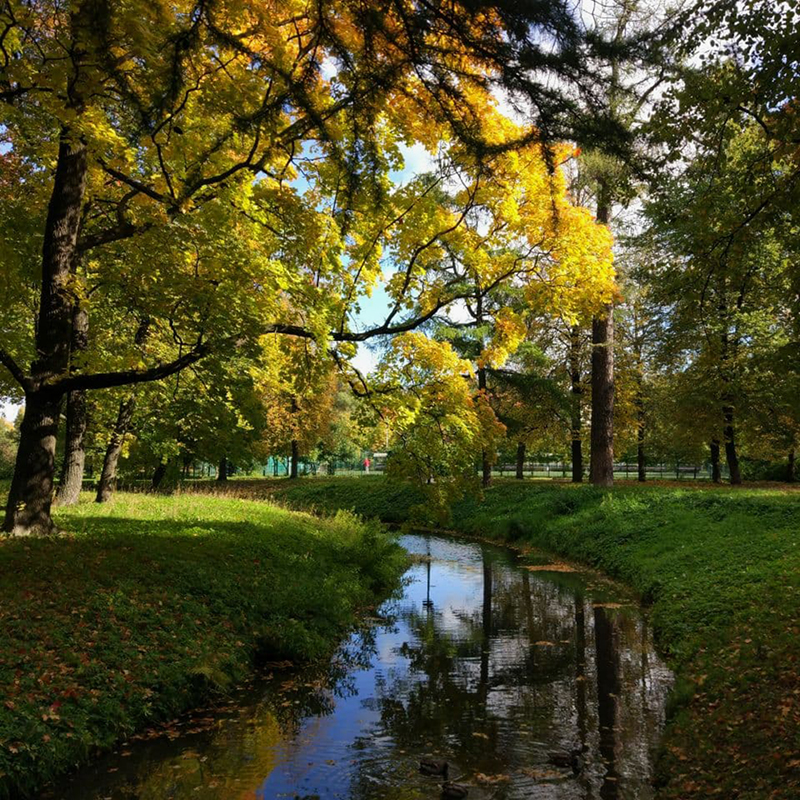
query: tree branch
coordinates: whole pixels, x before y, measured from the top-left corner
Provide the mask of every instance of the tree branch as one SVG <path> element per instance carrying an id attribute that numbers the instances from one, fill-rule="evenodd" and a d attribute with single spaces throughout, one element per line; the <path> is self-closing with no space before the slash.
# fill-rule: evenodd
<path id="1" fill-rule="evenodd" d="M 136 369 L 123 371 L 70 376 L 59 381 L 48 388 L 62 392 L 67 392 L 79 389 L 89 390 L 115 387 L 159 380 L 170 376 L 197 362 L 211 351 L 211 344 L 206 342 L 196 344 L 191 351 L 172 361 L 148 369 L 140 370 Z"/>
<path id="2" fill-rule="evenodd" d="M 4 349 L 0 347 L 0 364 L 4 365 L 15 379 L 26 392 L 30 386 L 30 380 L 9 353 Z"/>

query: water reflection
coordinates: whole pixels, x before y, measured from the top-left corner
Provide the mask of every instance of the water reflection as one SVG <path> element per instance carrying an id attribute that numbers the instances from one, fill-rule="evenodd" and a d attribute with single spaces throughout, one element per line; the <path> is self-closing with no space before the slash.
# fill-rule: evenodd
<path id="1" fill-rule="evenodd" d="M 527 571 L 509 551 L 436 537 L 405 536 L 401 543 L 423 559 L 412 568 L 403 595 L 381 610 L 393 620 L 349 639 L 327 675 L 275 676 L 258 698 L 240 702 L 206 731 L 130 747 L 127 756 L 110 757 L 76 775 L 56 798 L 258 798 L 352 798 L 356 800 L 412 800 L 439 796 L 435 779 L 418 774 L 418 759 L 426 754 L 449 760 L 452 776 L 470 785 L 470 798 L 504 800 L 523 798 L 621 798 L 648 798 L 652 757 L 662 723 L 663 702 L 671 677 L 652 650 L 645 621 L 636 608 L 617 604 L 607 588 L 589 587 L 582 576 Z M 552 752 L 582 752 L 580 770 L 554 764 Z"/>

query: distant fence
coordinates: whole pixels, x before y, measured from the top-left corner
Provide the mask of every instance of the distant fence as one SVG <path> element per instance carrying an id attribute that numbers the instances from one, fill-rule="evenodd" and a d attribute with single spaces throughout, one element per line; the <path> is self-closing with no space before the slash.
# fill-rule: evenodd
<path id="1" fill-rule="evenodd" d="M 310 477 L 327 477 L 332 476 L 359 477 L 386 473 L 386 459 L 371 459 L 368 470 L 362 460 L 313 461 L 303 458 L 298 463 L 298 475 Z M 712 480 L 711 464 L 688 464 L 664 462 L 646 465 L 646 480 L 678 480 L 695 481 Z M 570 480 L 572 472 L 571 462 L 545 462 L 525 461 L 523 467 L 523 477 L 540 480 Z M 291 461 L 287 458 L 278 457 L 270 459 L 267 463 L 245 470 L 237 468 L 235 464 L 229 464 L 229 477 L 287 477 L 291 471 Z M 181 473 L 181 479 L 186 480 L 216 478 L 217 467 L 208 463 L 189 464 Z M 637 463 L 615 462 L 614 467 L 614 478 L 634 480 L 638 477 Z M 492 476 L 511 477 L 516 476 L 516 463 L 501 461 L 492 467 Z M 120 485 L 148 484 L 152 475 L 143 470 L 134 475 L 128 475 L 120 479 Z M 728 479 L 727 465 L 721 464 L 722 480 Z M 588 462 L 583 474 L 588 477 Z"/>
<path id="2" fill-rule="evenodd" d="M 710 480 L 712 477 L 711 464 L 683 464 L 679 462 L 671 463 L 646 464 L 646 478 L 664 480 Z M 523 467 L 523 476 L 540 479 L 570 479 L 572 472 L 571 462 L 531 462 L 525 461 Z M 637 463 L 614 462 L 614 477 L 621 479 L 635 479 L 639 476 Z M 493 466 L 492 474 L 502 476 L 516 476 L 516 463 L 501 462 Z M 722 477 L 727 479 L 727 467 L 722 465 Z M 583 473 L 588 476 L 588 462 Z"/>

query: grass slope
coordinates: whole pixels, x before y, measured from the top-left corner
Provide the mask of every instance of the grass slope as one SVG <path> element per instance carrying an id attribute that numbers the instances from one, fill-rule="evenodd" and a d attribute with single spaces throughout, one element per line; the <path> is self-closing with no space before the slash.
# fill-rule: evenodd
<path id="1" fill-rule="evenodd" d="M 246 676 L 258 654 L 273 659 L 307 660 L 327 656 L 348 627 L 355 623 L 357 610 L 376 603 L 395 586 L 405 566 L 405 555 L 380 531 L 378 522 L 362 522 L 345 512 L 325 520 L 249 501 L 185 495 L 173 498 L 121 494 L 105 507 L 88 502 L 58 514 L 57 522 L 72 534 L 54 539 L 0 540 L 0 797 L 19 796 L 134 731 L 166 719 L 207 698 L 210 693 Z"/>
<path id="2" fill-rule="evenodd" d="M 800 796 L 800 492 L 625 486 L 606 491 L 583 486 L 500 482 L 486 492 L 484 501 L 464 501 L 453 510 L 453 527 L 464 533 L 519 544 L 529 544 L 591 564 L 635 587 L 652 607 L 652 621 L 659 642 L 679 674 L 659 766 L 659 798 L 721 797 L 760 800 Z M 378 478 L 286 482 L 270 491 L 288 504 L 326 510 L 346 508 L 392 521 L 403 521 L 419 497 Z"/>

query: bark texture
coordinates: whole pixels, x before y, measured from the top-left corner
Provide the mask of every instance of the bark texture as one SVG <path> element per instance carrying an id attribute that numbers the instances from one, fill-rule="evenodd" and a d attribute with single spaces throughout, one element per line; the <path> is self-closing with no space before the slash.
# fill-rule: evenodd
<path id="1" fill-rule="evenodd" d="M 65 506 L 75 504 L 78 500 L 82 486 L 85 462 L 85 451 L 84 442 L 88 421 L 87 399 L 85 390 L 75 390 L 67 393 L 66 406 L 66 431 L 64 455 L 59 483 L 56 493 L 56 505 Z M 72 337 L 70 359 L 70 368 L 75 369 L 76 355 L 85 350 L 88 344 L 88 312 L 79 301 L 73 305 L 72 318 Z"/>
<path id="2" fill-rule="evenodd" d="M 16 535 L 53 533 L 55 528 L 50 516 L 54 480 L 56 439 L 63 395 L 48 388 L 48 383 L 66 374 L 69 366 L 74 298 L 70 289 L 70 279 L 76 252 L 87 173 L 87 153 L 85 144 L 65 129 L 61 133 L 57 162 L 44 233 L 42 257 L 42 279 L 36 339 L 37 360 L 31 365 L 31 374 L 25 393 L 25 418 L 21 430 L 14 476 L 9 494 L 3 530 Z"/>
<path id="3" fill-rule="evenodd" d="M 636 406 L 637 424 L 637 460 L 638 482 L 646 482 L 646 467 L 645 438 L 646 420 L 645 416 L 643 390 L 640 382 L 637 388 Z"/>
<path id="4" fill-rule="evenodd" d="M 592 389 L 590 482 L 594 485 L 608 487 L 613 485 L 613 444 L 614 388 L 614 333 L 613 304 L 608 304 L 603 314 L 592 320 Z M 611 209 L 611 194 L 605 181 L 600 181 L 598 188 L 598 197 L 597 220 L 604 225 L 609 223 Z"/>
<path id="5" fill-rule="evenodd" d="M 488 452 L 484 449 L 481 454 L 482 487 L 488 487 L 491 483 L 491 472 L 492 464 Z M 479 392 L 486 396 L 487 387 L 486 372 L 485 368 L 478 368 L 478 384 Z"/>
<path id="6" fill-rule="evenodd" d="M 132 396 L 120 402 L 117 420 L 112 431 L 105 455 L 102 469 L 97 489 L 96 502 L 100 503 L 109 502 L 116 488 L 118 459 L 121 453 L 125 437 L 130 427 L 135 406 L 135 400 Z"/>
<path id="7" fill-rule="evenodd" d="M 572 326 L 570 333 L 569 365 L 571 389 L 571 445 L 572 483 L 581 483 L 583 479 L 582 422 L 582 403 L 583 389 L 581 383 L 580 354 L 580 344 L 581 332 L 578 326 Z"/>
<path id="8" fill-rule="evenodd" d="M 733 485 L 740 485 L 742 481 L 736 442 L 734 414 L 734 409 L 732 405 L 727 405 L 723 408 L 724 426 L 724 434 L 726 458 L 728 465 L 730 477 L 730 483 Z"/>
<path id="9" fill-rule="evenodd" d="M 715 439 L 710 443 L 710 447 L 712 471 L 712 481 L 717 484 L 721 483 L 720 449 L 720 442 Z"/>
<path id="10" fill-rule="evenodd" d="M 613 345 L 614 339 L 613 316 L 613 307 L 608 305 L 605 318 L 595 318 L 592 323 L 592 400 L 590 480 L 593 485 L 602 486 L 613 486 L 613 443 L 614 385 L 614 366 Z"/>

